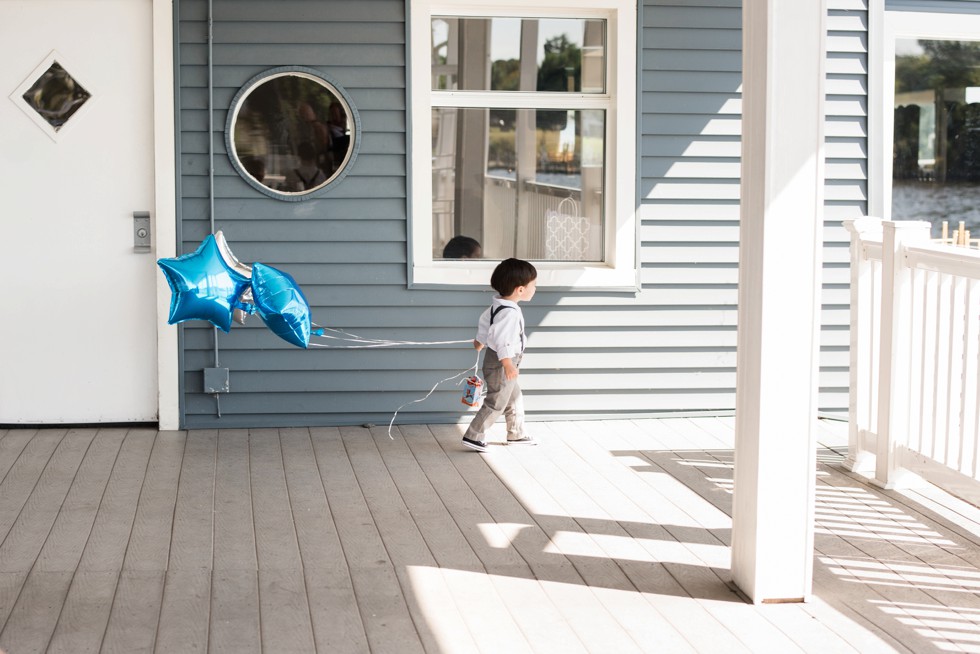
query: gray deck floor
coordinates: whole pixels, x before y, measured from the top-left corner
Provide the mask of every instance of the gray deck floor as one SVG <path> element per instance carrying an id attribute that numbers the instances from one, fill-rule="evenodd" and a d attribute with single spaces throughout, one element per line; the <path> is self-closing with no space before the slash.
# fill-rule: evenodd
<path id="1" fill-rule="evenodd" d="M 733 420 L 725 418 L 530 424 L 540 447 L 495 446 L 485 455 L 460 448 L 459 426 L 408 426 L 394 429 L 337 428 L 168 432 L 136 429 L 0 430 L 0 647 L 8 652 L 362 652 L 497 653 L 536 652 L 774 652 L 980 652 L 980 511 L 934 490 L 881 492 L 839 467 L 847 425 L 821 422 L 814 598 L 809 603 L 752 606 L 729 588 Z"/>

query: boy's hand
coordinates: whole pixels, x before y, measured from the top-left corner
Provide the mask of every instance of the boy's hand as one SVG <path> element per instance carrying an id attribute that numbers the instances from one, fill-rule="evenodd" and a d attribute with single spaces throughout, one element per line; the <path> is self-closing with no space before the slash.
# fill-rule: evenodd
<path id="1" fill-rule="evenodd" d="M 474 347 L 478 352 L 482 350 L 484 346 L 484 344 L 474 339 L 473 343 Z"/>
<path id="2" fill-rule="evenodd" d="M 510 358 L 505 358 L 500 360 L 503 366 L 506 378 L 510 380 L 516 379 L 519 375 L 518 368 L 515 366 Z"/>

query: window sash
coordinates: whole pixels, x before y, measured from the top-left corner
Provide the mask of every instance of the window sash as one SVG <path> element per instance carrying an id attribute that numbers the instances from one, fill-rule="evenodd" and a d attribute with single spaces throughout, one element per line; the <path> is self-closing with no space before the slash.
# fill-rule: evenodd
<path id="1" fill-rule="evenodd" d="M 638 290 L 636 169 L 637 27 L 636 3 L 625 0 L 538 0 L 526 5 L 491 5 L 473 0 L 434 1 L 414 0 L 410 5 L 410 93 L 411 109 L 410 230 L 409 285 L 422 287 L 468 285 L 485 287 L 496 260 L 443 261 L 432 258 L 433 208 L 432 204 L 431 117 L 433 107 L 514 108 L 545 109 L 600 109 L 606 111 L 605 198 L 605 220 L 602 237 L 604 251 L 602 262 L 536 261 L 539 287 L 552 287 L 628 291 Z M 588 93 L 449 91 L 432 89 L 431 24 L 433 16 L 600 19 L 606 21 L 605 93 Z"/>

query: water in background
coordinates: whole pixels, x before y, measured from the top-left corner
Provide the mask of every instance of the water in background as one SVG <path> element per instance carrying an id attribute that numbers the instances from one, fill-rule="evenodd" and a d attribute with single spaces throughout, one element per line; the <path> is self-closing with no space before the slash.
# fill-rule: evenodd
<path id="1" fill-rule="evenodd" d="M 950 232 L 958 228 L 959 221 L 964 221 L 966 230 L 970 231 L 972 238 L 980 237 L 980 184 L 967 182 L 939 184 L 931 181 L 906 181 L 894 180 L 892 196 L 892 216 L 894 220 L 923 220 L 932 224 L 932 237 L 941 236 L 941 225 L 944 220 L 948 222 Z"/>

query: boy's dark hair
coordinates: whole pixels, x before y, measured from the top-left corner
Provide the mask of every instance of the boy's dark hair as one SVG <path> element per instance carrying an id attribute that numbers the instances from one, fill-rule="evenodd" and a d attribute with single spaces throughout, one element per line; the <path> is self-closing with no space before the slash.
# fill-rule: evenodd
<path id="1" fill-rule="evenodd" d="M 508 258 L 497 265 L 490 279 L 491 286 L 502 296 L 509 296 L 520 286 L 526 286 L 537 277 L 536 269 L 532 264 L 526 261 L 514 258 Z"/>
<path id="2" fill-rule="evenodd" d="M 454 236 L 445 246 L 443 252 L 443 258 L 451 259 L 466 258 L 472 258 L 474 254 L 481 246 L 477 240 L 466 236 Z"/>

